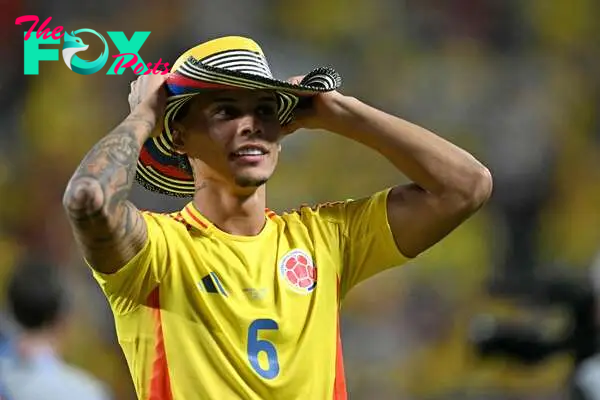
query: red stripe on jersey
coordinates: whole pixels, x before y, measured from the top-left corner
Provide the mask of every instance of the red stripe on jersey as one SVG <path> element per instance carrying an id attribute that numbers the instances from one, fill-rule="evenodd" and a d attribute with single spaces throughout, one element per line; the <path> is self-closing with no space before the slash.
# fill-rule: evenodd
<path id="1" fill-rule="evenodd" d="M 168 216 L 177 222 L 178 222 L 185 226 L 185 227 L 189 232 L 192 228 L 192 226 L 186 221 L 181 212 L 180 212 L 176 214 L 167 214 L 167 216 Z"/>
<path id="2" fill-rule="evenodd" d="M 186 211 L 188 216 L 191 218 L 199 225 L 203 228 L 205 229 L 209 227 L 200 219 L 200 218 L 195 215 L 194 214 L 192 210 L 190 209 L 191 205 L 187 205 L 184 210 Z"/>
<path id="3" fill-rule="evenodd" d="M 273 211 L 268 208 L 265 208 L 265 212 L 267 217 L 271 219 L 273 219 L 277 216 L 276 212 Z"/>
<path id="4" fill-rule="evenodd" d="M 338 298 L 337 332 L 336 335 L 336 371 L 335 376 L 333 396 L 333 400 L 347 400 L 347 390 L 346 386 L 344 364 L 343 357 L 343 353 L 340 328 L 339 307 L 339 301 L 340 283 L 338 278 L 337 286 Z"/>
<path id="5" fill-rule="evenodd" d="M 339 317 L 338 320 L 337 338 L 336 355 L 336 372 L 335 376 L 334 387 L 333 400 L 347 400 L 347 391 L 345 379 L 344 363 L 343 358 L 342 344 L 339 326 Z"/>
<path id="6" fill-rule="evenodd" d="M 148 400 L 173 400 L 170 384 L 169 370 L 168 368 L 162 328 L 162 322 L 160 304 L 159 289 L 155 288 L 148 297 L 148 303 L 149 307 L 153 308 L 153 314 L 155 322 L 155 358 L 153 363 L 150 387 L 150 392 Z"/>

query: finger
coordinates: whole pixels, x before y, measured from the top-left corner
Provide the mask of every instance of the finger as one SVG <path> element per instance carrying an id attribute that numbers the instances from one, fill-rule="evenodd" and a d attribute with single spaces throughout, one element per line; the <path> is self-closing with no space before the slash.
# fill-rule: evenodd
<path id="1" fill-rule="evenodd" d="M 140 87 L 139 82 L 139 78 L 131 82 L 130 87 L 130 91 L 133 95 L 134 94 L 138 92 Z"/>
<path id="2" fill-rule="evenodd" d="M 297 75 L 299 76 L 294 76 L 287 79 L 287 82 L 295 85 L 300 84 L 304 77 L 304 75 Z"/>

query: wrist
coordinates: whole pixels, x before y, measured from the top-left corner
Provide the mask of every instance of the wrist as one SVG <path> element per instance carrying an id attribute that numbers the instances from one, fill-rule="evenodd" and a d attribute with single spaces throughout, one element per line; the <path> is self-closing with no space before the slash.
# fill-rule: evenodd
<path id="1" fill-rule="evenodd" d="M 133 124 L 136 135 L 142 143 L 154 134 L 159 124 L 159 116 L 153 109 L 140 104 L 129 114 L 125 120 L 125 123 Z"/>
<path id="2" fill-rule="evenodd" d="M 130 116 L 132 116 L 153 121 L 157 121 L 159 117 L 158 112 L 152 107 L 148 103 L 142 102 L 135 107 L 130 113 Z"/>
<path id="3" fill-rule="evenodd" d="M 327 118 L 327 125 L 325 128 L 329 131 L 343 135 L 343 134 L 351 129 L 356 123 L 355 118 L 357 115 L 356 111 L 358 107 L 360 107 L 361 102 L 357 98 L 339 94 L 332 98 L 331 109 L 331 114 L 330 118 Z"/>

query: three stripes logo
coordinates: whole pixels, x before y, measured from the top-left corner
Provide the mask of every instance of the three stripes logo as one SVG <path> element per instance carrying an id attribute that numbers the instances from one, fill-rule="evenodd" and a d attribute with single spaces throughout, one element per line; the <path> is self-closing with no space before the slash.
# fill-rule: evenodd
<path id="1" fill-rule="evenodd" d="M 228 298 L 228 294 L 225 290 L 223 285 L 218 277 L 214 272 L 210 272 L 210 273 L 202 278 L 197 284 L 197 285 L 201 292 L 208 293 L 220 294 Z"/>

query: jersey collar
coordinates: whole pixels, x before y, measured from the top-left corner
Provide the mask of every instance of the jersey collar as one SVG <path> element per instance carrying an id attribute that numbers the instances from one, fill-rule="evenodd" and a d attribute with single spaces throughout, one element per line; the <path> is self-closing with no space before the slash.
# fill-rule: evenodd
<path id="1" fill-rule="evenodd" d="M 183 219 L 185 223 L 199 230 L 205 231 L 208 230 L 212 230 L 214 226 L 206 217 L 199 212 L 191 200 L 182 210 L 180 214 Z M 268 220 L 273 220 L 277 218 L 277 214 L 273 211 L 267 208 L 265 210 L 265 215 Z"/>

